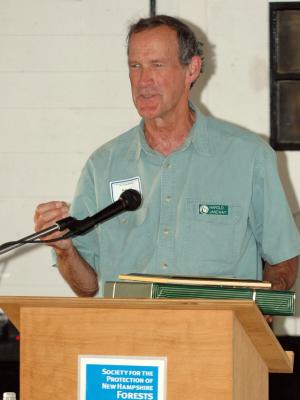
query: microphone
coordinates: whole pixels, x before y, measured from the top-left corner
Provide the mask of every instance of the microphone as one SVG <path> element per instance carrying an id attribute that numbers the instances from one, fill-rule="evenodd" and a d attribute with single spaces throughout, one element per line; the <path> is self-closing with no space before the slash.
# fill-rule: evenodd
<path id="1" fill-rule="evenodd" d="M 128 189 L 123 192 L 120 196 L 118 200 L 97 213 L 90 217 L 86 217 L 85 219 L 81 220 L 77 220 L 71 217 L 67 217 L 66 219 L 58 221 L 57 224 L 60 230 L 67 228 L 71 231 L 64 235 L 64 238 L 70 238 L 71 236 L 84 234 L 98 224 L 106 221 L 125 211 L 133 211 L 140 207 L 142 200 L 141 194 L 137 191 L 133 189 Z M 63 223 L 67 220 L 69 220 L 66 225 Z"/>
<path id="2" fill-rule="evenodd" d="M 81 235 L 92 229 L 96 225 L 114 217 L 119 214 L 125 211 L 133 211 L 140 207 L 142 200 L 141 194 L 137 191 L 133 189 L 128 189 L 121 194 L 118 200 L 92 216 L 82 220 L 78 220 L 70 216 L 58 221 L 53 225 L 48 228 L 25 237 L 17 241 L 9 242 L 0 245 L 0 255 L 19 247 L 29 243 L 42 243 L 44 242 L 36 239 L 46 236 L 56 231 L 62 231 L 69 228 L 69 232 L 57 239 L 53 239 L 48 242 L 70 238 L 74 236 Z"/>

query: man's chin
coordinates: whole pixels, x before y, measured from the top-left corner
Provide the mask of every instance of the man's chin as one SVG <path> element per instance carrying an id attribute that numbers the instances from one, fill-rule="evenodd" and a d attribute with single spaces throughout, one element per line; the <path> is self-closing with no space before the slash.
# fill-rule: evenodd
<path id="1" fill-rule="evenodd" d="M 154 98 L 148 100 L 140 99 L 135 103 L 136 108 L 140 116 L 144 118 L 155 118 L 159 113 L 159 105 L 157 101 L 154 101 Z"/>
<path id="2" fill-rule="evenodd" d="M 137 110 L 140 116 L 145 119 L 151 119 L 159 117 L 159 111 L 157 107 L 137 107 Z"/>

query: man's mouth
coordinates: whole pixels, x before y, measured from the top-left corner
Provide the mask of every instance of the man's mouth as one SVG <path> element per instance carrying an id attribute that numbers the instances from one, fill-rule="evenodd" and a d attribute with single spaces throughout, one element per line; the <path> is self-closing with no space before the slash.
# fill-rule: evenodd
<path id="1" fill-rule="evenodd" d="M 150 99 L 158 95 L 157 93 L 141 93 L 137 96 L 143 99 Z"/>

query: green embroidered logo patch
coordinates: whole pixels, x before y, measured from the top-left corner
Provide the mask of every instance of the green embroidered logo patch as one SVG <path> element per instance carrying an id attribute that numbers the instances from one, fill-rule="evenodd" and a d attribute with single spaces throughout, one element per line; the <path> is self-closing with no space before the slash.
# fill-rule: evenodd
<path id="1" fill-rule="evenodd" d="M 216 215 L 228 215 L 228 209 L 229 209 L 228 205 L 209 205 L 199 204 L 199 214 Z"/>

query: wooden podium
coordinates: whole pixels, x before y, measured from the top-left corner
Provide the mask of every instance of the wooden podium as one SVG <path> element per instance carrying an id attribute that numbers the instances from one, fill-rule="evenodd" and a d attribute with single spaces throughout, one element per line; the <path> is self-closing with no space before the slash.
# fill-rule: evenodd
<path id="1" fill-rule="evenodd" d="M 20 332 L 21 337 L 20 358 L 20 378 L 21 400 L 77 400 L 78 355 L 140 356 L 149 357 L 167 357 L 167 400 L 228 400 L 259 400 L 268 399 L 268 372 L 293 372 L 293 356 L 283 350 L 255 304 L 249 300 L 232 301 L 144 299 L 140 300 L 73 298 L 19 297 L 0 297 L 0 306 Z"/>

